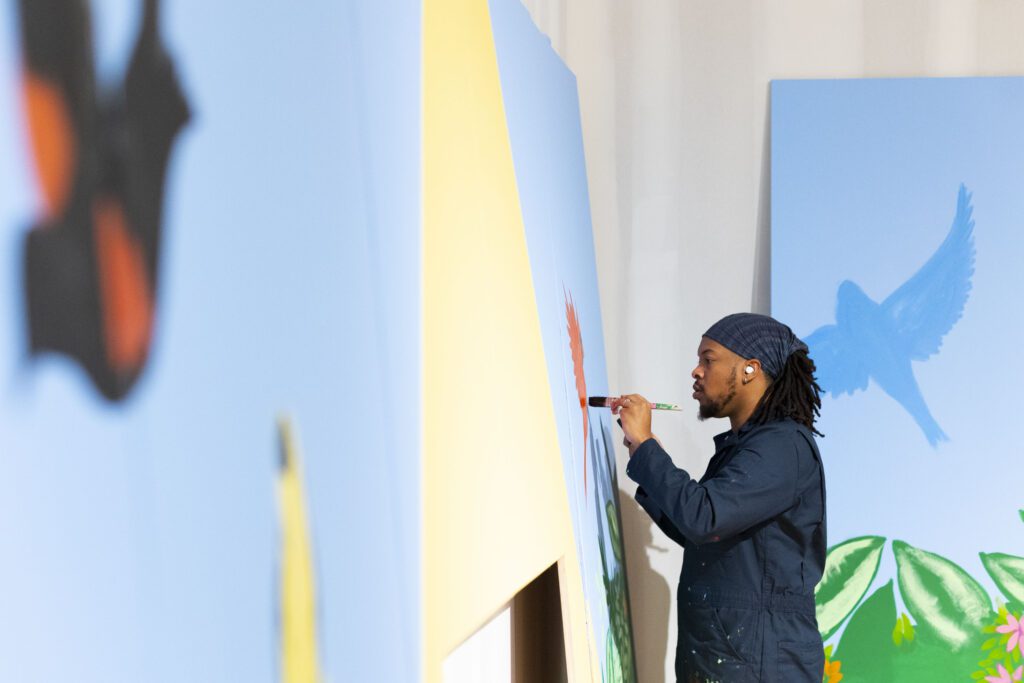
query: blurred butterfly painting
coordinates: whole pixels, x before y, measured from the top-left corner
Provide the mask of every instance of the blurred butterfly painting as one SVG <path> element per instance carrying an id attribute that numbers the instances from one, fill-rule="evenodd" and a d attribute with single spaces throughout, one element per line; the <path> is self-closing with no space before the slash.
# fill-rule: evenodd
<path id="1" fill-rule="evenodd" d="M 93 66 L 93 48 L 88 4 L 82 0 L 21 0 L 19 7 L 23 58 L 22 91 L 31 151 L 42 204 L 27 235 L 24 250 L 24 283 L 30 352 L 63 354 L 81 365 L 103 397 L 115 402 L 127 396 L 144 368 L 152 340 L 157 297 L 166 168 L 177 137 L 190 118 L 190 108 L 176 76 L 173 62 L 160 39 L 158 0 L 146 0 L 137 39 L 123 80 L 106 89 L 99 86 Z"/>

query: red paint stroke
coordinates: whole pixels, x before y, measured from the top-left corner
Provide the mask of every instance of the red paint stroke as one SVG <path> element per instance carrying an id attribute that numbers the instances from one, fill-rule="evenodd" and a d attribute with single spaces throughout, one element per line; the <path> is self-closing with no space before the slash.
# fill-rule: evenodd
<path id="1" fill-rule="evenodd" d="M 101 299 L 101 310 L 107 357 L 110 366 L 122 372 L 134 371 L 141 367 L 145 359 L 150 339 L 153 314 L 153 299 L 142 244 L 129 227 L 121 202 L 107 197 L 99 197 L 93 205 L 93 214 Z"/>
<path id="2" fill-rule="evenodd" d="M 53 218 L 64 212 L 72 183 L 72 175 L 77 155 L 75 136 L 68 108 L 59 88 L 51 81 L 30 71 L 26 71 L 23 77 L 23 91 L 28 125 L 29 139 L 36 167 L 36 174 L 43 200 L 45 218 Z"/>
<path id="3" fill-rule="evenodd" d="M 587 459 L 588 425 L 587 394 L 583 365 L 584 354 L 582 336 L 579 323 L 571 293 L 564 290 L 565 294 L 567 323 L 576 387 L 583 420 L 583 472 L 585 499 L 588 494 L 587 483 Z"/>

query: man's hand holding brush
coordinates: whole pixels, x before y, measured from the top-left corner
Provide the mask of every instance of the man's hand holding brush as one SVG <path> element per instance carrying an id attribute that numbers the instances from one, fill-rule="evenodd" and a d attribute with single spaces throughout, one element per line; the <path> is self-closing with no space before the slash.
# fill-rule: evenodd
<path id="1" fill-rule="evenodd" d="M 639 394 L 628 394 L 610 400 L 610 407 L 613 414 L 618 416 L 618 421 L 625 435 L 624 444 L 629 450 L 630 457 L 642 443 L 654 436 L 651 430 L 652 418 L 652 404 Z"/>

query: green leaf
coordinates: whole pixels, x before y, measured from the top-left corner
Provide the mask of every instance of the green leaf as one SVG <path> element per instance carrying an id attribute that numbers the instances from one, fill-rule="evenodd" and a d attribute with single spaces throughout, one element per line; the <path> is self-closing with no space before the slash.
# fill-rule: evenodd
<path id="1" fill-rule="evenodd" d="M 618 647 L 617 647 L 610 629 L 606 634 L 605 683 L 623 683 L 623 677 L 622 664 Z"/>
<path id="2" fill-rule="evenodd" d="M 892 632 L 892 639 L 897 648 L 905 642 L 908 646 L 913 643 L 914 637 L 914 632 L 913 627 L 907 615 L 904 613 L 898 617 Z"/>
<path id="3" fill-rule="evenodd" d="M 826 640 L 834 634 L 853 611 L 866 593 L 878 570 L 881 554 L 886 538 L 877 536 L 865 536 L 848 540 L 835 546 L 828 551 L 823 576 L 815 589 L 816 613 L 822 639 Z"/>
<path id="4" fill-rule="evenodd" d="M 903 624 L 903 637 L 909 642 L 913 642 L 915 635 L 913 626 L 908 615 L 904 613 L 901 617 Z"/>
<path id="5" fill-rule="evenodd" d="M 954 651 L 959 651 L 980 633 L 992 616 L 992 608 L 990 598 L 980 584 L 956 564 L 947 559 L 897 540 L 892 543 L 897 563 L 899 587 L 903 601 L 920 626 L 925 626 Z"/>
<path id="6" fill-rule="evenodd" d="M 873 677 L 855 678 L 851 668 L 849 678 L 850 683 L 945 683 L 949 681 L 966 680 L 969 674 L 977 670 L 980 640 L 976 639 L 970 643 L 970 647 L 959 653 L 953 653 L 950 648 L 920 623 L 916 627 L 918 632 L 912 647 L 908 647 L 906 640 L 901 648 L 888 647 L 896 653 L 893 659 L 893 669 L 891 677 L 884 679 Z M 985 666 L 995 666 L 990 662 L 986 662 Z M 846 674 L 846 664 L 844 660 L 843 669 Z M 844 683 L 849 679 L 844 676 Z"/>
<path id="7" fill-rule="evenodd" d="M 841 661 L 844 674 L 867 681 L 894 681 L 893 660 L 899 652 L 893 645 L 889 636 L 890 626 L 896 618 L 896 610 L 893 585 L 891 580 L 866 599 L 854 613 L 844 631 L 836 650 L 836 659 Z"/>
<path id="8" fill-rule="evenodd" d="M 1019 603 L 1024 601 L 1024 558 L 1001 553 L 979 553 L 983 565 L 997 586 L 1006 598 Z"/>
<path id="9" fill-rule="evenodd" d="M 619 516 L 613 500 L 609 500 L 605 507 L 606 515 L 614 557 L 619 564 L 623 564 L 623 547 L 619 524 Z"/>

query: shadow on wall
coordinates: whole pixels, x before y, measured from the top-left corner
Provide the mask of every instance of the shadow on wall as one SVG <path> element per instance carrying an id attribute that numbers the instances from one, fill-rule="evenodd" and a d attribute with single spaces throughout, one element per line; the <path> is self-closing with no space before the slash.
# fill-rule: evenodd
<path id="1" fill-rule="evenodd" d="M 632 610 L 633 629 L 639 680 L 645 683 L 665 683 L 664 666 L 668 652 L 669 624 L 672 595 L 670 586 L 663 576 L 653 569 L 649 560 L 648 550 L 663 553 L 668 552 L 666 548 L 655 545 L 652 533 L 653 526 L 648 515 L 634 500 L 632 494 L 623 489 L 618 489 L 628 572 L 629 591 Z"/>

